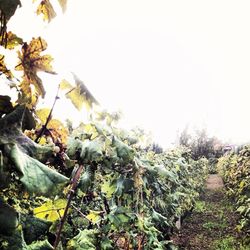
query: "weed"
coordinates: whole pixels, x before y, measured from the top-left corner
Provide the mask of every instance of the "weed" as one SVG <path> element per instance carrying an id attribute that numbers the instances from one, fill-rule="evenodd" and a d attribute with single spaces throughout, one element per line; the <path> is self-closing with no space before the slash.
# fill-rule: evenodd
<path id="1" fill-rule="evenodd" d="M 194 212 L 195 211 L 199 213 L 202 213 L 206 211 L 206 202 L 202 201 L 197 201 L 195 204 Z"/>
<path id="2" fill-rule="evenodd" d="M 203 228 L 210 230 L 218 229 L 222 229 L 227 227 L 227 224 L 225 222 L 221 223 L 214 222 L 210 221 L 207 222 L 202 225 Z"/>
<path id="3" fill-rule="evenodd" d="M 236 250 L 234 249 L 241 250 L 249 250 L 250 248 L 250 246 L 244 246 L 240 243 L 234 237 L 230 236 L 222 239 L 216 240 L 213 245 L 213 249 L 216 250 Z"/>

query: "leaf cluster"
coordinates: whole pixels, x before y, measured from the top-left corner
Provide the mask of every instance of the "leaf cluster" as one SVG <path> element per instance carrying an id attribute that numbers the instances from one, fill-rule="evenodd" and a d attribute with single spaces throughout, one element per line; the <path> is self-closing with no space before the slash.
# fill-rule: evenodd
<path id="1" fill-rule="evenodd" d="M 223 177 L 224 182 L 227 189 L 228 196 L 235 200 L 236 205 L 236 209 L 241 215 L 241 220 L 238 226 L 238 229 L 250 233 L 250 146 L 246 145 L 238 154 L 235 153 L 227 154 L 220 158 L 217 165 L 217 168 L 219 172 Z"/>

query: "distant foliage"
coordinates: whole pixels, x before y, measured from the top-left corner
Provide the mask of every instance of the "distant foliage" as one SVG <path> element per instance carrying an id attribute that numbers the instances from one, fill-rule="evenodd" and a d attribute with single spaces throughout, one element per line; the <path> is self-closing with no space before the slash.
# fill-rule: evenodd
<path id="1" fill-rule="evenodd" d="M 198 159 L 202 157 L 206 157 L 208 159 L 213 158 L 217 158 L 221 156 L 223 152 L 222 153 L 223 144 L 215 137 L 208 137 L 206 129 L 197 130 L 194 134 L 194 135 L 189 134 L 188 129 L 189 128 L 185 128 L 180 135 L 179 140 L 179 144 L 190 148 L 192 152 L 192 156 L 194 159 Z"/>
<path id="2" fill-rule="evenodd" d="M 232 198 L 235 202 L 235 205 L 238 213 L 240 213 L 242 218 L 238 225 L 238 229 L 243 231 L 249 234 L 250 230 L 250 170 L 250 145 L 246 146 L 237 154 L 234 153 L 228 154 L 220 158 L 217 165 L 218 172 L 223 176 L 224 181 L 227 191 L 228 196 Z"/>

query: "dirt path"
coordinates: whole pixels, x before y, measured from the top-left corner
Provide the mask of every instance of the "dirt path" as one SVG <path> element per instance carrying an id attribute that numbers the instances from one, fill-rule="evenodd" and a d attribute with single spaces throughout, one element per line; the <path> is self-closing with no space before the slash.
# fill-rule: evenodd
<path id="1" fill-rule="evenodd" d="M 222 178 L 218 175 L 216 174 L 213 174 L 209 175 L 206 185 L 206 187 L 208 190 L 212 190 L 220 188 L 223 188 L 224 186 Z"/>
<path id="2" fill-rule="evenodd" d="M 191 216 L 185 219 L 182 225 L 180 232 L 175 234 L 172 241 L 179 247 L 179 250 L 233 250 L 238 249 L 242 250 L 250 248 L 241 248 L 240 238 L 235 229 L 239 219 L 232 205 L 225 195 L 224 185 L 220 176 L 214 174 L 209 176 L 206 185 L 206 190 L 201 196 L 200 201 L 198 201 Z"/>

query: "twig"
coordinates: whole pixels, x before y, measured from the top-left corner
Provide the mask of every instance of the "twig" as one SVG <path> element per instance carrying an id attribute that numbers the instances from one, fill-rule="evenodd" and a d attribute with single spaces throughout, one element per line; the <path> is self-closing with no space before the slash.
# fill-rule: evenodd
<path id="1" fill-rule="evenodd" d="M 59 83 L 56 95 L 52 106 L 49 114 L 47 118 L 45 123 L 39 133 L 36 139 L 35 140 L 36 144 L 37 143 L 41 140 L 40 139 L 43 135 L 47 128 L 47 126 L 52 117 L 52 113 L 55 106 L 56 102 L 59 98 L 58 94 L 59 94 L 60 85 Z"/>
<path id="2" fill-rule="evenodd" d="M 64 213 L 60 221 L 60 223 L 57 231 L 56 238 L 54 244 L 53 249 L 56 250 L 56 249 L 58 245 L 60 240 L 60 236 L 62 231 L 63 226 L 66 220 L 68 212 L 70 205 L 71 202 L 78 184 L 81 174 L 83 170 L 83 165 L 80 165 L 76 171 L 76 172 L 72 180 L 72 186 L 70 190 L 69 189 L 68 198 L 67 204 L 65 208 Z"/>
<path id="3" fill-rule="evenodd" d="M 86 217 L 87 216 L 83 214 L 79 208 L 78 208 L 73 205 L 71 205 L 82 217 L 86 219 L 90 222 L 92 221 L 90 220 Z"/>

